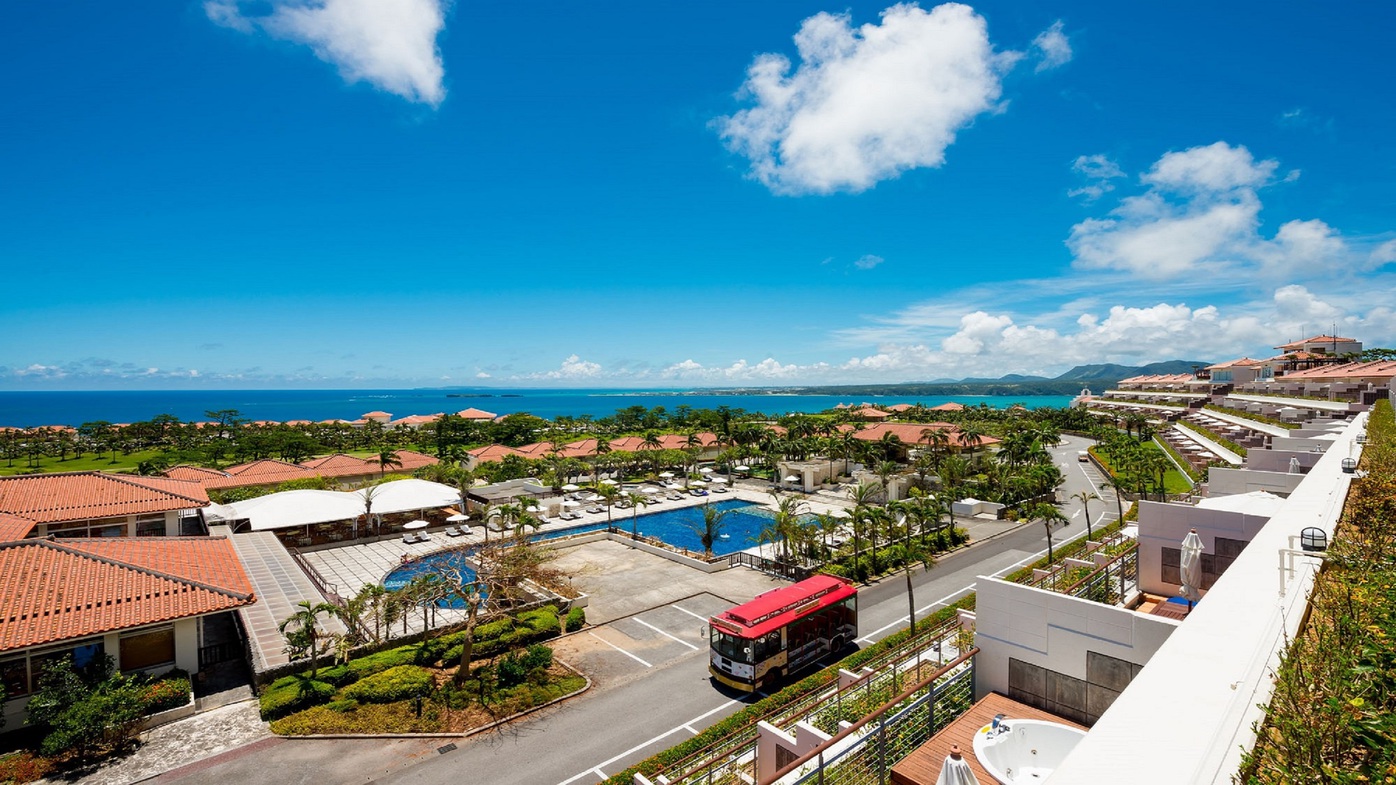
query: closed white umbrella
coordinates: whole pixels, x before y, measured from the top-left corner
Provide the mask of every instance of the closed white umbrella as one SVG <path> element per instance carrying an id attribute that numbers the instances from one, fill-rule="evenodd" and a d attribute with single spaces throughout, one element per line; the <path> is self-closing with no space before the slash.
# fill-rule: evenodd
<path id="1" fill-rule="evenodd" d="M 977 780 L 969 763 L 963 758 L 958 745 L 952 745 L 950 753 L 945 760 L 939 775 L 936 781 L 936 785 L 977 785 Z"/>
<path id="2" fill-rule="evenodd" d="M 1191 611 L 1192 604 L 1200 599 L 1200 586 L 1202 579 L 1202 570 L 1201 559 L 1204 548 L 1203 543 L 1196 530 L 1192 528 L 1181 544 L 1180 573 L 1181 586 L 1178 594 L 1187 600 Z"/>

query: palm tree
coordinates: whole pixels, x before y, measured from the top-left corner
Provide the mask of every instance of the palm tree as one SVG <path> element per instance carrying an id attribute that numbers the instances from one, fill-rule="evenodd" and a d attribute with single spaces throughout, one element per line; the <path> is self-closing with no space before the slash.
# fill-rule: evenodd
<path id="1" fill-rule="evenodd" d="M 949 435 L 944 428 L 929 427 L 921 430 L 922 441 L 926 443 L 932 457 L 933 465 L 938 465 L 944 454 L 948 452 L 951 441 Z"/>
<path id="2" fill-rule="evenodd" d="M 1093 540 L 1092 520 L 1089 514 L 1089 501 L 1094 500 L 1100 500 L 1099 495 L 1093 492 L 1084 490 L 1072 495 L 1071 498 L 1080 500 L 1083 506 L 1083 511 L 1086 518 L 1087 532 L 1087 540 Z"/>
<path id="3" fill-rule="evenodd" d="M 1106 479 L 1101 485 L 1112 490 L 1117 502 L 1118 516 L 1118 521 L 1123 525 L 1124 514 L 1122 496 L 1121 497 L 1122 487 L 1117 480 Z"/>
<path id="4" fill-rule="evenodd" d="M 874 473 L 878 476 L 884 492 L 884 502 L 891 501 L 891 491 L 889 479 L 900 472 L 901 466 L 897 462 L 889 460 L 885 460 L 878 463 Z"/>
<path id="5" fill-rule="evenodd" d="M 969 448 L 971 458 L 972 460 L 976 448 L 981 445 L 983 441 L 984 433 L 980 426 L 973 422 L 969 422 L 960 426 L 959 438 L 962 443 Z"/>
<path id="6" fill-rule="evenodd" d="M 617 486 L 605 484 L 597 484 L 594 489 L 596 494 L 600 496 L 606 507 L 608 519 L 608 528 L 613 528 L 612 508 L 621 496 L 621 491 Z"/>
<path id="7" fill-rule="evenodd" d="M 789 496 L 785 497 L 777 497 L 777 509 L 774 515 L 774 529 L 777 536 L 783 544 L 784 556 L 783 561 L 790 561 L 791 544 L 792 538 L 798 538 L 800 519 L 807 507 L 799 497 Z"/>
<path id="8" fill-rule="evenodd" d="M 850 490 L 849 496 L 854 505 L 852 513 L 854 552 L 854 571 L 856 575 L 860 552 L 859 524 L 865 520 L 866 512 L 875 502 L 878 497 L 882 492 L 882 487 L 876 483 L 861 483 Z"/>
<path id="9" fill-rule="evenodd" d="M 1048 547 L 1048 563 L 1049 567 L 1054 561 L 1053 534 L 1053 525 L 1067 525 L 1068 520 L 1055 505 L 1044 502 L 1039 502 L 1030 506 L 1028 510 L 1028 516 L 1030 520 L 1038 520 L 1042 522 L 1046 531 Z"/>
<path id="10" fill-rule="evenodd" d="M 627 500 L 631 503 L 632 513 L 632 540 L 638 540 L 638 523 L 637 519 L 639 507 L 647 506 L 649 502 L 648 497 L 641 493 L 635 492 L 630 492 L 626 494 Z"/>
<path id="11" fill-rule="evenodd" d="M 384 448 L 379 453 L 376 460 L 380 468 L 380 477 L 385 476 L 387 468 L 391 466 L 397 468 L 403 465 L 397 453 L 390 448 Z"/>
<path id="12" fill-rule="evenodd" d="M 298 610 L 279 624 L 278 628 L 286 637 L 291 648 L 308 652 L 311 661 L 310 676 L 315 677 L 318 667 L 318 658 L 323 651 L 320 645 L 321 634 L 317 627 L 320 615 L 337 616 L 340 608 L 332 604 L 325 602 L 314 604 L 305 599 L 297 604 Z"/>
<path id="13" fill-rule="evenodd" d="M 704 558 L 710 561 L 713 557 L 713 546 L 721 536 L 729 510 L 720 510 L 711 506 L 710 503 L 705 503 L 702 509 L 703 521 L 701 525 L 695 524 L 691 525 L 692 530 L 697 534 L 704 549 Z"/>
<path id="14" fill-rule="evenodd" d="M 830 559 L 830 551 L 827 539 L 842 526 L 846 519 L 829 512 L 815 514 L 815 522 L 820 531 L 823 551 L 823 560 Z"/>

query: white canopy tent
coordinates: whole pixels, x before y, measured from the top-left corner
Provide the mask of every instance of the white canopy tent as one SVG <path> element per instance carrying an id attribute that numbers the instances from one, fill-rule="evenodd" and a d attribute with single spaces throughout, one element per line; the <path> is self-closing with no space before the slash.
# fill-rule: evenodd
<path id="1" fill-rule="evenodd" d="M 209 517 L 225 521 L 248 520 L 252 531 L 263 531 L 350 520 L 365 514 L 365 488 L 349 492 L 314 490 L 297 490 L 275 493 L 227 505 L 209 511 Z M 374 515 L 389 514 L 440 508 L 458 504 L 460 499 L 459 491 L 451 486 L 418 479 L 405 479 L 372 486 L 372 511 Z"/>

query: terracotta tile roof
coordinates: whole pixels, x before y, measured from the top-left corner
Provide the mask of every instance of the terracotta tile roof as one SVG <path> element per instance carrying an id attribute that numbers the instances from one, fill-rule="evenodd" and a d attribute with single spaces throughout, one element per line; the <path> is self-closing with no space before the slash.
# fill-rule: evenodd
<path id="1" fill-rule="evenodd" d="M 228 477 L 229 475 L 224 472 L 214 469 L 189 465 L 175 465 L 164 471 L 164 475 L 173 479 L 189 480 L 201 482 L 205 480 Z"/>
<path id="2" fill-rule="evenodd" d="M 888 411 L 895 413 L 903 413 L 916 408 L 915 405 L 902 403 L 904 404 L 896 404 L 886 407 Z"/>
<path id="3" fill-rule="evenodd" d="M 879 441 L 885 433 L 892 433 L 904 444 L 925 444 L 929 442 L 922 432 L 928 429 L 944 430 L 948 433 L 950 445 L 957 448 L 965 448 L 969 446 L 963 439 L 958 426 L 945 422 L 927 423 L 905 423 L 884 422 L 871 424 L 853 432 L 856 438 L 867 441 Z M 999 443 L 999 439 L 985 435 L 980 437 L 980 441 L 974 446 L 977 448 Z M 854 429 L 850 425 L 845 425 L 840 428 L 846 431 Z"/>
<path id="4" fill-rule="evenodd" d="M 192 481 L 166 478 L 108 474 L 97 472 L 76 472 L 72 473 L 0 477 L 0 512 L 18 516 L 40 523 L 110 517 L 203 507 L 209 504 L 207 493 L 201 485 Z"/>
<path id="5" fill-rule="evenodd" d="M 882 419 L 892 416 L 889 413 L 869 406 L 851 412 L 852 415 L 869 419 Z"/>
<path id="6" fill-rule="evenodd" d="M 0 513 L 0 542 L 23 539 L 31 533 L 35 525 L 35 521 L 19 516 L 4 513 Z"/>
<path id="7" fill-rule="evenodd" d="M 444 416 L 440 413 L 429 415 L 408 415 L 388 423 L 393 426 L 402 425 L 412 426 L 415 425 L 424 425 L 434 422 Z"/>
<path id="8" fill-rule="evenodd" d="M 226 468 L 227 475 L 247 478 L 263 476 L 278 476 L 290 473 L 298 475 L 304 475 L 308 473 L 304 467 L 288 462 L 272 459 L 263 459 Z"/>
<path id="9" fill-rule="evenodd" d="M 498 461 L 509 455 L 517 455 L 521 457 L 527 457 L 525 454 L 515 449 L 505 446 L 495 444 L 468 450 L 468 454 L 474 457 L 477 463 L 486 463 Z"/>
<path id="10" fill-rule="evenodd" d="M 397 467 L 391 467 L 390 471 L 404 472 L 411 471 L 424 466 L 437 464 L 440 460 L 435 457 L 411 450 L 396 450 L 396 455 L 401 465 Z M 369 458 L 369 462 L 377 471 L 378 465 L 376 459 Z"/>
<path id="11" fill-rule="evenodd" d="M 1274 347 L 1280 349 L 1301 348 L 1305 345 L 1315 343 L 1356 343 L 1356 339 L 1324 334 L 1305 339 L 1284 344 Z"/>
<path id="12" fill-rule="evenodd" d="M 1264 361 L 1254 359 L 1247 357 L 1243 357 L 1238 359 L 1227 362 L 1215 364 L 1207 367 L 1207 370 L 1213 370 L 1224 369 L 1234 367 L 1252 367 L 1264 364 Z"/>
<path id="13" fill-rule="evenodd" d="M 1279 377 L 1281 381 L 1298 380 L 1319 380 L 1330 381 L 1350 379 L 1390 378 L 1396 376 L 1396 361 L 1372 361 L 1370 362 L 1358 362 L 1324 366 L 1291 372 Z"/>
<path id="14" fill-rule="evenodd" d="M 1181 373 L 1179 374 L 1155 374 L 1135 376 L 1120 380 L 1119 384 L 1132 383 L 1183 383 L 1193 381 L 1194 377 L 1190 374 Z"/>
<path id="15" fill-rule="evenodd" d="M 135 538 L 76 540 L 28 540 L 0 545 L 0 595 L 6 598 L 0 614 L 0 651 L 18 649 L 234 608 L 255 602 L 252 586 L 229 540 L 219 537 L 191 538 Z"/>
<path id="16" fill-rule="evenodd" d="M 364 459 L 342 453 L 332 455 L 313 459 L 302 462 L 300 466 L 314 471 L 324 476 L 331 476 L 335 473 L 342 472 L 353 472 L 362 473 L 370 464 Z M 378 466 L 374 463 L 371 470 L 376 471 Z"/>
<path id="17" fill-rule="evenodd" d="M 957 402 L 949 402 L 929 408 L 930 411 L 961 411 L 965 409 L 965 406 Z"/>
<path id="18" fill-rule="evenodd" d="M 361 415 L 361 419 L 378 418 L 387 419 L 391 419 L 391 414 L 383 411 L 373 411 Z"/>
<path id="19" fill-rule="evenodd" d="M 458 412 L 456 416 L 469 420 L 493 420 L 498 416 L 494 413 L 488 412 L 477 408 L 471 407 Z"/>

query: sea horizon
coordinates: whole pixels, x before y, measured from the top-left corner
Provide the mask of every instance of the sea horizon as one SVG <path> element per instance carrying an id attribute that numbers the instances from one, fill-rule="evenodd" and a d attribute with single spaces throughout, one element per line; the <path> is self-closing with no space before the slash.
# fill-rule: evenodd
<path id="1" fill-rule="evenodd" d="M 631 406 L 712 409 L 722 406 L 775 416 L 798 412 L 818 412 L 843 404 L 874 402 L 883 404 L 916 403 L 933 406 L 949 402 L 1004 408 L 1018 403 L 1030 408 L 1067 406 L 1073 395 L 846 395 L 806 394 L 776 387 L 765 393 L 756 388 L 678 388 L 669 390 L 609 388 L 465 388 L 229 390 L 0 391 L 0 427 L 77 426 L 85 422 L 129 423 L 147 420 L 165 413 L 187 422 L 208 420 L 205 412 L 234 409 L 245 419 L 263 421 L 354 419 L 374 410 L 387 411 L 395 417 L 455 412 L 473 407 L 500 415 L 526 412 L 549 420 L 562 416 L 601 418 Z"/>

